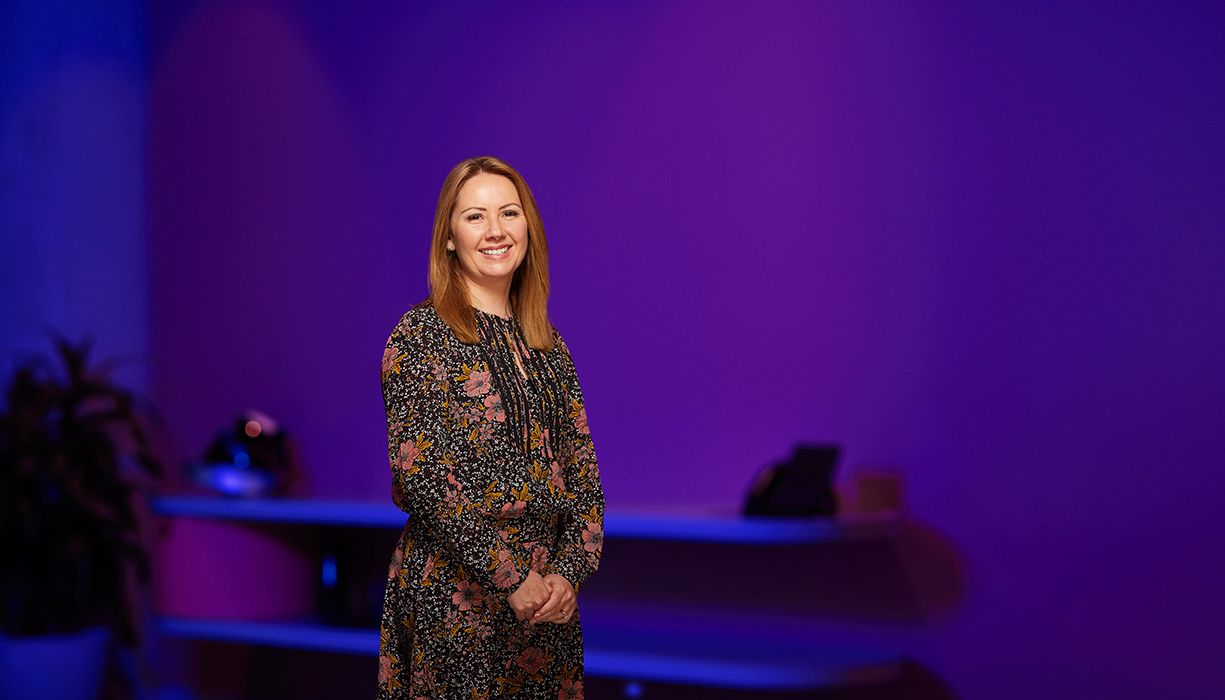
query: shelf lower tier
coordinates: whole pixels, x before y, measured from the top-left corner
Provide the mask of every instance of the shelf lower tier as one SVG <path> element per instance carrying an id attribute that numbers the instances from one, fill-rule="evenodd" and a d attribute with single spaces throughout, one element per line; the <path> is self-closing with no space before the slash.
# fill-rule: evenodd
<path id="1" fill-rule="evenodd" d="M 811 544 L 883 536 L 892 531 L 899 520 L 894 516 L 861 516 L 854 518 L 748 518 L 732 515 L 626 511 L 610 510 L 605 515 L 605 536 L 609 538 L 735 544 Z M 152 500 L 153 512 L 164 517 L 186 517 L 240 521 L 385 528 L 401 529 L 409 516 L 390 503 L 304 499 L 238 499 L 207 496 L 163 496 Z"/>
<path id="2" fill-rule="evenodd" d="M 902 657 L 894 652 L 785 638 L 772 644 L 761 644 L 764 629 L 748 635 L 713 633 L 703 626 L 663 629 L 659 623 L 642 625 L 624 615 L 604 621 L 605 614 L 594 610 L 584 614 L 585 672 L 594 677 L 712 687 L 765 690 L 811 690 L 887 680 L 900 672 Z M 346 654 L 377 656 L 380 637 L 377 630 L 336 628 L 309 622 L 261 622 L 164 617 L 158 621 L 162 634 L 192 639 L 260 645 Z"/>
<path id="3" fill-rule="evenodd" d="M 379 648 L 379 630 L 333 627 L 311 622 L 294 621 L 290 622 L 219 620 L 173 617 L 163 617 L 158 620 L 158 630 L 165 635 L 208 641 L 231 642 L 294 649 L 358 655 L 378 656 Z"/>

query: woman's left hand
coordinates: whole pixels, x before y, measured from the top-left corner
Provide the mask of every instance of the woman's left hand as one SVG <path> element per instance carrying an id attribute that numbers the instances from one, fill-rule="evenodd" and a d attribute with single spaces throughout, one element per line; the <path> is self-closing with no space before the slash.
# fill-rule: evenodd
<path id="1" fill-rule="evenodd" d="M 577 609 L 576 596 L 573 586 L 566 578 L 558 574 L 548 574 L 544 578 L 550 589 L 550 595 L 548 599 L 536 612 L 532 619 L 532 623 L 542 623 L 549 622 L 561 624 L 568 623 L 574 616 Z"/>

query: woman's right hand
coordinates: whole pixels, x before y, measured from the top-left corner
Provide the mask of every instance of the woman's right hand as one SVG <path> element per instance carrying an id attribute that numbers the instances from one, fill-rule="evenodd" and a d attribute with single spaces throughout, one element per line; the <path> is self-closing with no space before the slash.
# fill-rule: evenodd
<path id="1" fill-rule="evenodd" d="M 531 619 L 539 608 L 549 599 L 551 590 L 549 586 L 536 570 L 530 570 L 523 582 L 506 600 L 514 611 L 517 619 L 522 620 Z"/>

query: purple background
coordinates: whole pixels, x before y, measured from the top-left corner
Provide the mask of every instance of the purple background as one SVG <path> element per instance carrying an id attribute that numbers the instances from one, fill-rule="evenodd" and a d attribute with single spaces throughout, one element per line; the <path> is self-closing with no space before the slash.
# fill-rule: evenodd
<path id="1" fill-rule="evenodd" d="M 843 479 L 864 466 L 891 466 L 905 473 L 910 509 L 962 551 L 968 587 L 961 608 L 921 628 L 916 654 L 965 698 L 1102 697 L 1208 697 L 1225 689 L 1220 501 L 1225 443 L 1225 12 L 1218 3 L 924 3 L 538 3 L 358 3 L 180 0 L 150 7 L 148 227 L 149 385 L 186 457 L 238 411 L 256 407 L 278 417 L 300 438 L 319 498 L 386 499 L 389 485 L 377 361 L 397 317 L 424 296 L 427 244 L 435 197 L 446 171 L 462 157 L 488 153 L 507 159 L 526 176 L 539 200 L 553 253 L 553 316 L 577 357 L 610 507 L 735 507 L 754 472 L 801 440 L 838 440 L 847 447 Z"/>

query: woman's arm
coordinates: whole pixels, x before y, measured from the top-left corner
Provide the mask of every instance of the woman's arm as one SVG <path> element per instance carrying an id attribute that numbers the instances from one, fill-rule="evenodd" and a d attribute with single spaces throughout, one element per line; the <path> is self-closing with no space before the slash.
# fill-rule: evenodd
<path id="1" fill-rule="evenodd" d="M 451 428 L 451 383 L 442 356 L 444 348 L 442 339 L 431 338 L 428 330 L 414 324 L 406 314 L 388 340 L 383 360 L 382 383 L 388 426 L 388 450 L 393 479 L 393 498 L 397 506 L 424 524 L 439 542 L 443 543 L 466 571 L 491 593 L 503 598 L 517 590 L 525 577 L 498 531 L 478 511 L 470 499 L 481 496 L 479 491 L 470 497 L 468 486 L 458 479 L 447 437 Z"/>
<path id="2" fill-rule="evenodd" d="M 564 476 L 568 492 L 574 496 L 573 511 L 562 524 L 558 550 L 551 571 L 566 578 L 577 592 L 589 575 L 597 569 L 602 550 L 603 532 L 604 498 L 595 451 L 588 427 L 584 402 L 572 358 L 566 345 L 558 334 L 557 340 L 564 364 L 565 379 L 571 390 L 565 439 L 569 443 L 561 450 L 567 457 Z"/>

